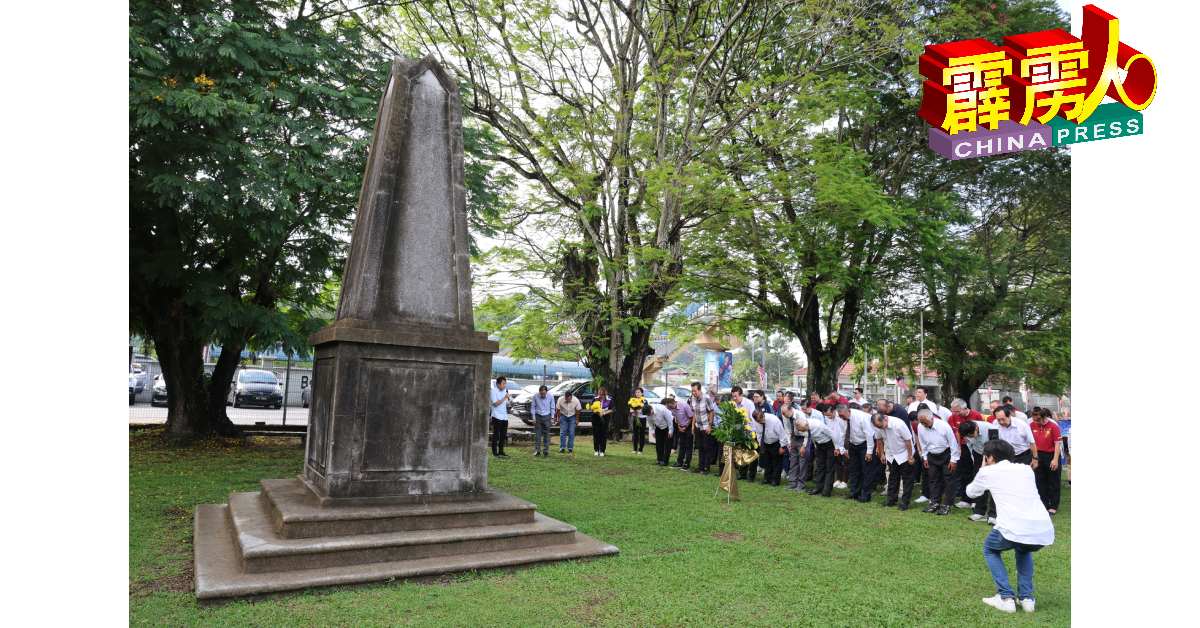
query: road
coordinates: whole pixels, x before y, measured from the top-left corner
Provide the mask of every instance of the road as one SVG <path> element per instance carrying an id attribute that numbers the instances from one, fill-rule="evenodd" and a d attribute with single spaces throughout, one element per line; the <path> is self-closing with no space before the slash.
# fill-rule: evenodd
<path id="1" fill-rule="evenodd" d="M 258 422 L 262 422 L 268 425 L 283 425 L 283 409 L 235 408 L 229 406 L 226 411 L 232 422 L 238 425 L 253 425 Z M 166 407 L 154 407 L 147 403 L 138 403 L 129 407 L 129 421 L 131 425 L 146 424 L 165 424 L 168 411 Z M 288 406 L 287 410 L 286 425 L 307 425 L 308 415 L 308 408 Z"/>

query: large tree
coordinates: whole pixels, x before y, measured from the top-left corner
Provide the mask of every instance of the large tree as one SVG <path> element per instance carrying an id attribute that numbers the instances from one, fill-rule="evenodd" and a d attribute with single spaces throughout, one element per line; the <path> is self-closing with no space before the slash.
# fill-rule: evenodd
<path id="1" fill-rule="evenodd" d="M 854 353 L 862 321 L 883 314 L 874 311 L 883 301 L 913 295 L 917 288 L 900 282 L 913 276 L 908 237 L 945 222 L 953 211 L 953 187 L 980 174 L 979 163 L 947 163 L 925 147 L 926 126 L 916 115 L 922 94 L 916 60 L 926 42 L 1001 35 L 1057 27 L 1062 14 L 1047 0 L 1009 2 L 935 1 L 881 7 L 875 18 L 891 26 L 899 44 L 869 63 L 847 64 L 813 82 L 807 91 L 785 94 L 783 100 L 745 121 L 722 154 L 743 193 L 743 204 L 731 223 L 701 234 L 712 246 L 692 289 L 724 302 L 730 313 L 762 326 L 777 326 L 791 331 L 802 344 L 808 361 L 808 389 L 835 390 L 838 370 Z M 822 102 L 826 107 L 798 107 L 794 102 Z"/>
<path id="2" fill-rule="evenodd" d="M 947 224 L 939 234 L 914 238 L 912 246 L 914 264 L 910 281 L 920 290 L 911 303 L 894 303 L 892 334 L 905 340 L 896 344 L 900 354 L 912 361 L 920 354 L 920 326 L 923 321 L 926 366 L 937 370 L 945 400 L 957 397 L 967 400 L 991 376 L 1014 382 L 1025 379 L 1032 389 L 1062 394 L 1070 381 L 1070 156 L 1058 149 L 1025 153 L 989 161 L 977 178 L 956 188 L 966 220 Z"/>
<path id="3" fill-rule="evenodd" d="M 742 120 L 807 77 L 843 60 L 869 28 L 867 3 L 711 1 L 593 0 L 508 2 L 501 0 L 477 0 L 465 2 L 417 2 L 401 10 L 400 49 L 433 54 L 468 85 L 463 109 L 498 133 L 503 147 L 491 156 L 531 184 L 513 223 L 526 220 L 552 235 L 519 246 L 524 270 L 552 278 L 560 291 L 552 301 L 557 312 L 569 319 L 580 340 L 584 361 L 615 396 L 618 426 L 625 421 L 625 401 L 640 378 L 655 320 L 671 301 L 686 266 L 685 232 L 725 211 L 728 181 L 713 154 Z"/>

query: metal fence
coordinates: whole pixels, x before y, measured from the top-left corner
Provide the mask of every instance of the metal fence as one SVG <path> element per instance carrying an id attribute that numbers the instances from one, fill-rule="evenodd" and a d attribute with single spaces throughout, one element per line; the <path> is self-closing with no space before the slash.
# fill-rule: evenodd
<path id="1" fill-rule="evenodd" d="M 227 402 L 227 414 L 234 423 L 240 425 L 307 425 L 312 378 L 311 363 L 286 360 L 260 359 L 255 361 L 245 360 L 238 370 L 260 370 L 272 373 L 277 383 L 274 393 L 268 393 L 263 398 L 244 396 L 236 401 L 236 386 L 231 386 L 231 392 Z M 129 406 L 129 419 L 131 424 L 148 424 L 165 423 L 168 411 L 166 404 L 170 391 L 162 385 L 160 365 L 155 358 L 144 356 L 134 356 L 131 361 L 130 374 L 134 384 Z M 211 374 L 216 363 L 209 363 L 204 365 L 206 373 Z"/>

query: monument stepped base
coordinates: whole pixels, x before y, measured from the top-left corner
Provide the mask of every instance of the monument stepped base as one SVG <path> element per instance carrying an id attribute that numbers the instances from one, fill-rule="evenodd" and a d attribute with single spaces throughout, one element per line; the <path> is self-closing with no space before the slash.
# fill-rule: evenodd
<path id="1" fill-rule="evenodd" d="M 266 594 L 319 586 L 350 584 L 617 554 L 617 548 L 577 532 L 573 526 L 537 513 L 534 504 L 492 490 L 476 499 L 415 504 L 323 506 L 301 480 L 262 480 L 262 492 L 232 494 L 227 505 L 198 505 L 195 515 L 194 541 L 196 597 L 201 600 Z"/>

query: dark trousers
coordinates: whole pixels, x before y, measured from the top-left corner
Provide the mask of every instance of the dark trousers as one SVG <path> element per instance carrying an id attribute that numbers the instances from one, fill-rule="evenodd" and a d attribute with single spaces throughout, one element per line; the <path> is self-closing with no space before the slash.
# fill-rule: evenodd
<path id="1" fill-rule="evenodd" d="M 551 415 L 535 415 L 535 453 L 549 453 L 549 447 Z"/>
<path id="2" fill-rule="evenodd" d="M 640 417 L 633 419 L 632 433 L 633 451 L 640 452 L 644 449 L 647 438 L 647 425 L 645 419 Z"/>
<path id="3" fill-rule="evenodd" d="M 835 455 L 833 459 L 834 469 L 834 477 L 835 481 L 848 482 L 848 455 L 845 454 L 841 455 Z"/>
<path id="4" fill-rule="evenodd" d="M 864 491 L 864 484 L 865 467 L 866 463 L 864 459 L 868 443 L 864 442 L 863 444 L 856 445 L 851 443 L 847 445 L 848 485 L 851 498 L 857 499 L 861 497 Z"/>
<path id="5" fill-rule="evenodd" d="M 492 431 L 492 436 L 490 442 L 493 455 L 503 454 L 506 441 L 508 422 L 505 420 L 500 420 L 493 418 L 490 420 Z"/>
<path id="6" fill-rule="evenodd" d="M 813 459 L 814 471 L 813 476 L 814 486 L 811 490 L 827 497 L 832 495 L 832 487 L 834 479 L 833 456 L 834 447 L 833 442 L 815 443 L 813 449 Z"/>
<path id="7" fill-rule="evenodd" d="M 913 481 L 914 487 L 920 484 L 920 495 L 932 499 L 929 492 L 928 474 L 922 463 L 920 454 L 914 450 Z M 914 441 L 916 440 L 915 436 L 916 432 L 914 430 Z"/>
<path id="8" fill-rule="evenodd" d="M 940 505 L 953 503 L 957 488 L 954 475 L 949 470 L 951 452 L 948 448 L 946 451 L 937 454 L 931 453 L 927 455 L 927 475 L 929 487 L 929 498 L 931 503 Z"/>
<path id="9" fill-rule="evenodd" d="M 716 441 L 712 438 L 711 434 L 706 433 L 702 430 L 698 430 L 695 435 L 696 442 L 695 447 L 699 450 L 698 457 L 698 467 L 700 471 L 707 472 L 712 464 L 716 459 Z"/>
<path id="10" fill-rule="evenodd" d="M 600 452 L 604 452 L 606 447 L 608 434 L 608 422 L 609 417 L 597 415 L 593 415 L 592 424 L 592 431 L 594 451 Z"/>
<path id="11" fill-rule="evenodd" d="M 764 443 L 760 448 L 760 460 L 762 461 L 764 480 L 764 484 L 779 485 L 782 468 L 782 456 L 779 452 L 780 447 L 780 443 Z"/>
<path id="12" fill-rule="evenodd" d="M 870 461 L 864 461 L 862 482 L 858 497 L 859 501 L 870 501 L 873 493 L 876 487 L 880 482 L 884 474 L 884 467 L 879 457 L 873 455 Z"/>
<path id="13" fill-rule="evenodd" d="M 677 456 L 676 465 L 689 469 L 693 451 L 694 437 L 690 429 L 678 429 L 675 433 Z"/>
<path id="14" fill-rule="evenodd" d="M 665 428 L 660 429 L 656 427 L 654 431 L 655 439 L 655 444 L 657 461 L 664 465 L 668 465 L 671 451 L 671 438 L 669 429 Z"/>
<path id="15" fill-rule="evenodd" d="M 1059 506 L 1061 485 L 1061 466 L 1054 470 L 1050 471 L 1050 464 L 1054 457 L 1054 451 L 1038 452 L 1038 466 L 1034 471 L 1038 492 L 1046 509 L 1057 510 Z"/>
<path id="16" fill-rule="evenodd" d="M 1029 465 L 1031 464 L 1033 456 L 1032 449 L 1024 451 L 1020 454 L 1014 456 L 1013 462 L 1018 463 Z"/>
<path id="17" fill-rule="evenodd" d="M 981 464 L 981 457 L 976 454 L 967 447 L 963 446 L 961 453 L 960 459 L 955 472 L 955 479 L 958 488 L 957 492 L 956 499 L 960 501 L 971 501 L 965 492 L 966 486 L 973 482 L 975 476 Z"/>
<path id="18" fill-rule="evenodd" d="M 889 462 L 888 467 L 887 504 L 896 504 L 899 498 L 899 504 L 905 508 L 909 506 L 911 498 L 913 478 L 913 464 Z"/>

